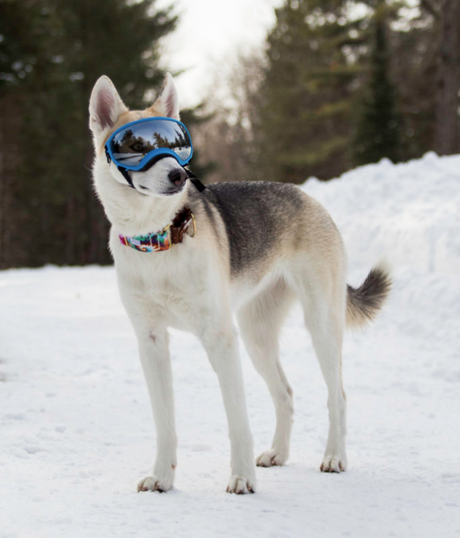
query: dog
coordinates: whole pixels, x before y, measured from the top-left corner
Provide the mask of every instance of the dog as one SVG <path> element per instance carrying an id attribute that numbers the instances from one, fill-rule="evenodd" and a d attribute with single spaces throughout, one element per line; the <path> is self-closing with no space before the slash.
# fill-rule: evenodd
<path id="1" fill-rule="evenodd" d="M 340 233 L 328 213 L 320 204 L 294 185 L 258 182 L 215 183 L 199 192 L 188 179 L 188 172 L 173 153 L 151 163 L 147 169 L 128 172 L 115 164 L 105 149 L 111 136 L 125 125 L 135 125 L 150 118 L 169 118 L 179 120 L 178 96 L 172 76 L 167 73 L 161 93 L 151 107 L 141 111 L 128 110 L 110 79 L 102 75 L 93 88 L 89 108 L 95 155 L 93 173 L 95 189 L 111 225 L 109 245 L 114 259 L 120 295 L 137 337 L 141 363 L 149 391 L 156 430 L 157 450 L 153 473 L 138 483 L 138 491 L 169 491 L 173 486 L 177 460 L 173 392 L 167 328 L 172 327 L 191 332 L 199 338 L 218 377 L 227 418 L 231 448 L 231 473 L 226 492 L 239 494 L 254 493 L 256 489 L 255 465 L 266 467 L 284 465 L 288 459 L 293 411 L 293 394 L 279 359 L 278 338 L 282 324 L 293 302 L 300 299 L 305 320 L 328 390 L 329 433 L 320 471 L 338 473 L 347 470 L 346 444 L 346 398 L 342 382 L 342 341 L 345 327 L 361 326 L 375 317 L 390 290 L 391 278 L 384 266 L 376 266 L 358 289 L 346 285 L 346 255 Z M 255 368 L 266 382 L 276 410 L 276 428 L 271 448 L 254 460 L 233 312 L 235 312 L 240 334 Z M 165 238 L 172 228 L 178 239 L 171 248 Z"/>

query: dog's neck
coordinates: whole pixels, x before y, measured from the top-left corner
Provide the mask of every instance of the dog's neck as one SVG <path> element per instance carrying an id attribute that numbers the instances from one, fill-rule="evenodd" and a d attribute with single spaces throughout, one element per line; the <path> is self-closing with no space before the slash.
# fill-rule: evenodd
<path id="1" fill-rule="evenodd" d="M 181 193 L 167 197 L 155 197 L 142 194 L 126 185 L 117 182 L 107 169 L 102 168 L 94 174 L 96 190 L 109 220 L 117 233 L 127 236 L 134 236 L 158 232 L 171 223 L 175 216 L 187 202 L 188 196 L 188 190 L 190 186 L 188 182 Z"/>

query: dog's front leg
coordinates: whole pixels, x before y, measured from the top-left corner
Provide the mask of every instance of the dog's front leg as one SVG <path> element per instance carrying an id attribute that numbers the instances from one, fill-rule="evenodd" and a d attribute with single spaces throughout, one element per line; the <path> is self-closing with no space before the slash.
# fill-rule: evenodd
<path id="1" fill-rule="evenodd" d="M 207 352 L 211 365 L 217 374 L 223 397 L 228 423 L 231 446 L 231 475 L 227 489 L 229 493 L 243 494 L 255 492 L 255 468 L 253 454 L 253 446 L 247 413 L 242 372 L 238 351 L 238 344 L 234 329 L 223 332 L 216 332 L 208 333 L 202 338 L 203 344 Z"/>
<path id="2" fill-rule="evenodd" d="M 164 492 L 172 488 L 174 479 L 174 474 L 177 463 L 177 439 L 175 429 L 173 392 L 172 383 L 172 376 L 168 345 L 168 335 L 165 329 L 145 334 L 138 334 L 139 353 L 150 396 L 156 431 L 157 445 L 157 452 L 152 476 L 146 477 L 138 483 L 138 491 L 146 491 L 150 490 Z"/>

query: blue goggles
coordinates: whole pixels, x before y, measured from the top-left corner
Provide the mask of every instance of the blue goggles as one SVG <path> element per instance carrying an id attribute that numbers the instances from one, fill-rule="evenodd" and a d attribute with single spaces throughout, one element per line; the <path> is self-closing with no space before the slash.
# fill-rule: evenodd
<path id="1" fill-rule="evenodd" d="M 150 117 L 128 123 L 119 128 L 110 136 L 105 145 L 107 159 L 112 161 L 118 168 L 128 171 L 144 171 L 151 167 L 160 158 L 170 156 L 176 159 L 181 166 L 187 165 L 191 160 L 193 153 L 193 148 L 190 134 L 183 123 L 175 119 L 164 117 Z"/>

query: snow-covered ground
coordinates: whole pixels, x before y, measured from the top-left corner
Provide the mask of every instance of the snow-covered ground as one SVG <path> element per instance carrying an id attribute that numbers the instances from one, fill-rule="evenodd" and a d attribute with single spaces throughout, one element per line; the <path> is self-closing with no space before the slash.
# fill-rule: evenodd
<path id="1" fill-rule="evenodd" d="M 321 474 L 319 468 L 327 434 L 326 390 L 298 309 L 292 312 L 282 336 L 282 359 L 294 390 L 296 415 L 290 460 L 284 468 L 257 469 L 258 494 L 240 497 L 224 493 L 229 471 L 229 446 L 226 423 L 217 380 L 197 339 L 172 330 L 172 354 L 180 451 L 175 490 L 166 494 L 136 492 L 136 481 L 149 472 L 153 459 L 155 438 L 148 397 L 137 356 L 135 337 L 119 300 L 113 268 L 54 268 L 0 271 L 0 538 L 234 537 L 275 538 L 307 537 L 355 537 L 448 538 L 460 535 L 460 155 L 441 159 L 430 153 L 421 160 L 395 166 L 386 161 L 354 170 L 326 184 L 311 180 L 303 188 L 326 205 L 342 232 L 349 252 L 350 283 L 359 284 L 374 262 L 384 255 L 393 263 L 395 284 L 392 295 L 376 324 L 366 330 L 347 335 L 344 347 L 344 375 L 349 405 L 348 435 L 349 471 L 339 475 Z M 267 390 L 241 349 L 250 417 L 257 454 L 269 447 L 274 427 L 274 414 Z"/>

